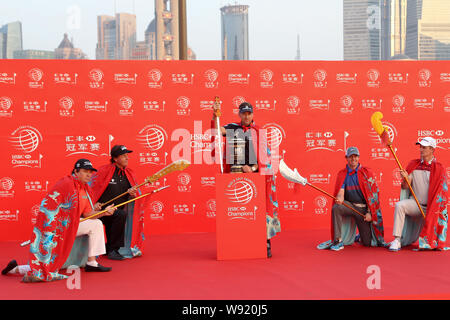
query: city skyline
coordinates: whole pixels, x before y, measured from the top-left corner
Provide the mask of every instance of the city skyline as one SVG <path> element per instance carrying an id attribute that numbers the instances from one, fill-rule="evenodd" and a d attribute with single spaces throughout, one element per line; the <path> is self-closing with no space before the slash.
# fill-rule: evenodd
<path id="1" fill-rule="evenodd" d="M 302 60 L 342 60 L 342 12 L 342 0 L 319 0 L 314 3 L 302 0 L 295 3 L 285 0 L 278 1 L 275 6 L 271 0 L 250 0 L 237 3 L 250 6 L 249 23 L 250 60 L 293 60 L 297 50 L 297 35 L 301 34 Z M 40 5 L 35 1 L 27 1 L 27 6 L 21 5 L 21 1 L 2 5 L 2 13 L 0 25 L 15 21 L 21 21 L 23 26 L 23 50 L 55 50 L 63 34 L 68 33 L 75 46 L 87 54 L 89 59 L 96 59 L 97 31 L 97 16 L 104 15 L 114 16 L 114 1 L 100 0 L 92 4 L 85 0 L 78 1 L 76 5 L 68 1 L 52 2 L 51 10 L 43 12 L 42 7 L 48 8 L 50 0 L 42 0 Z M 206 2 L 197 0 L 187 1 L 188 27 L 188 43 L 199 60 L 221 60 L 221 29 L 220 8 L 231 2 L 219 0 Z M 154 1 L 135 0 L 135 5 L 137 32 L 137 41 L 144 41 L 144 33 L 154 16 Z M 133 13 L 133 1 L 127 0 L 117 3 L 116 13 Z M 38 17 L 33 13 L 41 11 Z M 277 23 L 266 23 L 273 20 Z"/>

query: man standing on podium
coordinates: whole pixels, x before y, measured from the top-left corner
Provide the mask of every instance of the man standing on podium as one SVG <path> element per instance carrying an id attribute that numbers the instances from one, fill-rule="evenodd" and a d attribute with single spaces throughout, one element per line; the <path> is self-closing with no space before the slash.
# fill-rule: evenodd
<path id="1" fill-rule="evenodd" d="M 273 171 L 270 158 L 271 152 L 267 145 L 266 133 L 255 124 L 253 118 L 254 116 L 252 104 L 245 102 L 239 106 L 239 112 L 240 122 L 236 123 L 230 123 L 220 128 L 221 135 L 226 137 L 225 152 L 223 159 L 224 169 L 224 173 L 258 173 L 266 176 L 266 214 L 267 236 L 267 255 L 269 259 L 272 256 L 271 249 L 271 238 L 281 231 L 278 216 L 278 204 L 276 194 L 275 177 Z M 222 115 L 218 105 L 216 104 L 213 109 L 213 117 L 211 125 L 213 129 L 216 129 L 216 119 Z"/>

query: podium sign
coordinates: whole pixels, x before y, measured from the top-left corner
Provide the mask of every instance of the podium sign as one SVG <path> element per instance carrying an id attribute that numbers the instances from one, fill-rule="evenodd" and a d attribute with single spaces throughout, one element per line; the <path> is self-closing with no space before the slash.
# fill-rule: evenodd
<path id="1" fill-rule="evenodd" d="M 265 195 L 265 177 L 255 173 L 250 173 L 246 174 L 226 174 L 216 175 L 216 224 L 217 258 L 219 260 L 246 259 L 267 258 L 266 214 Z"/>

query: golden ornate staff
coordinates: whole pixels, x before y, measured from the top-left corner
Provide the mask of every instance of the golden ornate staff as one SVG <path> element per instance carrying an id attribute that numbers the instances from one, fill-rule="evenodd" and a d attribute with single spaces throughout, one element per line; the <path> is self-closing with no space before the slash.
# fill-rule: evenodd
<path id="1" fill-rule="evenodd" d="M 219 146 L 218 150 L 219 152 L 220 166 L 221 172 L 223 175 L 224 169 L 223 161 L 222 146 L 222 136 L 220 122 L 221 111 L 220 110 L 220 98 L 216 95 L 214 106 L 215 106 L 214 110 L 215 112 L 214 113 L 216 117 L 216 126 L 218 137 L 218 142 Z"/>
<path id="2" fill-rule="evenodd" d="M 190 162 L 182 159 L 174 162 L 167 166 L 150 177 L 147 177 L 144 182 L 140 184 L 135 186 L 134 188 L 139 188 L 148 183 L 152 183 L 158 180 L 165 175 L 166 175 L 174 171 L 181 171 L 185 169 L 190 166 Z M 120 198 L 130 192 L 127 191 L 123 193 L 106 202 L 101 204 L 102 207 L 108 204 L 113 202 L 115 200 Z"/>
<path id="3" fill-rule="evenodd" d="M 381 141 L 386 144 L 389 148 L 395 159 L 400 170 L 404 172 L 404 170 L 392 146 L 392 142 L 389 137 L 386 127 L 382 125 L 381 119 L 383 118 L 383 114 L 380 112 L 374 112 L 371 117 L 371 122 L 374 129 L 380 137 Z M 408 179 L 403 179 L 405 180 L 412 195 L 415 201 L 418 206 L 423 218 L 425 218 L 425 214 L 416 196 Z"/>
<path id="4" fill-rule="evenodd" d="M 155 190 L 153 190 L 153 191 L 137 197 L 119 204 L 113 207 L 113 208 L 117 208 L 123 206 L 127 204 L 138 200 L 142 198 L 146 197 L 150 195 L 161 191 L 171 186 L 166 186 Z M 88 217 L 84 218 L 80 220 L 80 223 L 87 220 L 94 218 L 108 211 L 107 209 L 106 209 Z"/>

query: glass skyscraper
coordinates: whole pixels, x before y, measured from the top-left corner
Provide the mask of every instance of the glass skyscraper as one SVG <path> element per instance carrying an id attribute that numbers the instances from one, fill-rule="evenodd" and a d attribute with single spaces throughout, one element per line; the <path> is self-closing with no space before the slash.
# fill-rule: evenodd
<path id="1" fill-rule="evenodd" d="M 424 60 L 450 60 L 450 0 L 408 0 L 407 5 L 407 20 L 406 43 L 406 55 L 413 59 Z"/>
<path id="2" fill-rule="evenodd" d="M 17 21 L 17 22 L 8 23 L 0 28 L 0 58 L 5 59 L 14 59 L 14 51 L 23 50 L 22 31 L 22 26 L 21 22 Z"/>
<path id="3" fill-rule="evenodd" d="M 221 8 L 222 40 L 222 60 L 249 60 L 249 43 L 248 20 L 248 10 L 249 6 L 245 5 L 229 5 Z"/>

